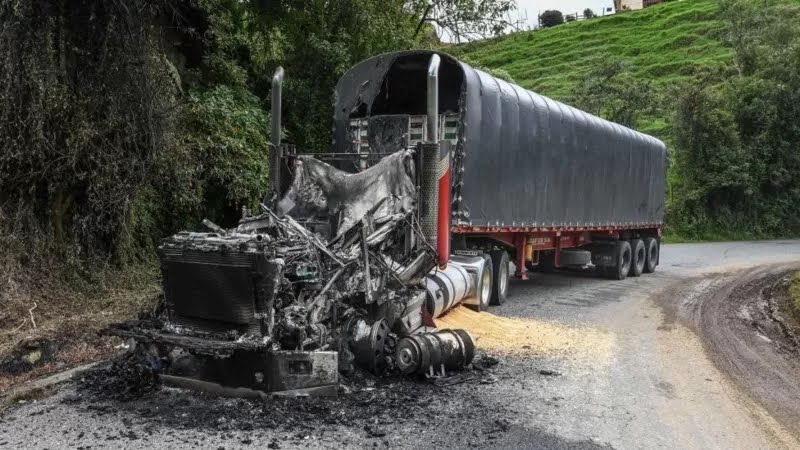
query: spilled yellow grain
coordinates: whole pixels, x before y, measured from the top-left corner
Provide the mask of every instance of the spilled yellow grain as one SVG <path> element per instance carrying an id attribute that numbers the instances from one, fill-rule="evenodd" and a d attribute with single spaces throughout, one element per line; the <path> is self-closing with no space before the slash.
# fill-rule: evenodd
<path id="1" fill-rule="evenodd" d="M 586 356 L 595 359 L 606 359 L 610 356 L 614 343 L 614 337 L 609 333 L 589 327 L 571 326 L 555 322 L 532 318 L 504 317 L 485 312 L 478 313 L 466 307 L 459 306 L 434 321 L 439 329 L 451 328 L 459 328 L 467 330 L 475 338 L 477 346 L 483 350 L 504 353 L 563 356 Z"/>

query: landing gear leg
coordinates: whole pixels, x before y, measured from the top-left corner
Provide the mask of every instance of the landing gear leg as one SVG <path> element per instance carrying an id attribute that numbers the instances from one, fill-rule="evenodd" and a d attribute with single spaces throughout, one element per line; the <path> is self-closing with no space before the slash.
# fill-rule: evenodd
<path id="1" fill-rule="evenodd" d="M 527 271 L 525 257 L 525 249 L 527 240 L 525 236 L 519 236 L 515 244 L 516 250 L 516 260 L 515 262 L 516 266 L 516 270 L 515 277 L 524 280 L 528 280 Z"/>

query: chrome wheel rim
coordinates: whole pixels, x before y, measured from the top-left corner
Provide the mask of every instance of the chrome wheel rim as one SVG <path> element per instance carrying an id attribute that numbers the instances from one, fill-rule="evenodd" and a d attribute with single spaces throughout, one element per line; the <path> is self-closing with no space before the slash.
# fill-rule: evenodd
<path id="1" fill-rule="evenodd" d="M 481 297 L 481 304 L 488 305 L 491 294 L 491 272 L 485 268 L 484 268 L 482 276 Z"/>
<path id="2" fill-rule="evenodd" d="M 500 278 L 498 281 L 499 285 L 499 291 L 500 295 L 505 295 L 508 284 L 508 264 L 501 264 L 498 274 Z"/>

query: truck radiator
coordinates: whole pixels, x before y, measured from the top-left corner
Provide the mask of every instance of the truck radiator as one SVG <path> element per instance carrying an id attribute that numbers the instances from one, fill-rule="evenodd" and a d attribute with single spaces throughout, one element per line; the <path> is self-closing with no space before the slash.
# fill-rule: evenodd
<path id="1" fill-rule="evenodd" d="M 171 248 L 160 251 L 165 298 L 171 321 L 177 325 L 197 328 L 210 332 L 220 332 L 235 331 L 240 334 L 245 333 L 261 334 L 265 331 L 263 318 L 268 296 L 272 293 L 270 272 L 275 270 L 263 254 L 256 253 L 220 252 Z"/>

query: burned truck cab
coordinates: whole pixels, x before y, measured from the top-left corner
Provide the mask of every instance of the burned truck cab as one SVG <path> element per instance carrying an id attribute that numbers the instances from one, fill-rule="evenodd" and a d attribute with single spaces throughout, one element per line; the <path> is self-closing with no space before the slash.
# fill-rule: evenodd
<path id="1" fill-rule="evenodd" d="M 349 152 L 333 166 L 324 160 L 338 152 L 293 153 L 277 139 L 270 148 L 272 183 L 257 216 L 244 216 L 237 227 L 225 230 L 205 220 L 208 232 L 181 232 L 163 240 L 158 250 L 163 282 L 163 303 L 152 317 L 111 326 L 108 333 L 131 340 L 132 351 L 167 383 L 234 395 L 336 395 L 341 374 L 348 375 L 359 368 L 377 375 L 392 372 L 437 378 L 470 365 L 475 349 L 472 337 L 465 330 L 437 330 L 432 319 L 460 302 L 486 294 L 481 287 L 490 266 L 484 257 L 452 257 L 436 243 L 442 229 L 439 189 L 447 155 L 436 138 L 441 121 L 447 130 L 448 117 L 439 114 L 436 100 L 439 57 L 412 62 L 427 65 L 431 72 L 417 82 L 434 86 L 429 97 L 435 100 L 402 105 L 403 91 L 387 93 L 381 111 L 386 111 L 365 126 L 380 126 L 371 161 Z M 283 70 L 277 70 L 273 85 L 272 136 L 279 137 Z M 348 126 L 361 127 L 358 117 L 348 117 Z M 418 123 L 421 117 L 426 122 L 416 128 L 400 129 Z M 414 114 L 399 114 L 411 107 Z M 403 77 L 402 69 L 391 77 Z"/>

